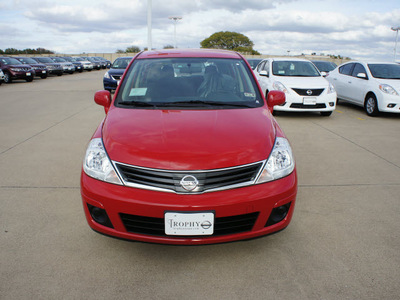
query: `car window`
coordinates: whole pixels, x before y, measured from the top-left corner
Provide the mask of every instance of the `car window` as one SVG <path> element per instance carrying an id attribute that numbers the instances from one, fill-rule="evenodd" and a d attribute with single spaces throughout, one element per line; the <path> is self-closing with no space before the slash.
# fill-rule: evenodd
<path id="1" fill-rule="evenodd" d="M 257 71 L 259 72 L 265 69 L 264 68 L 264 67 L 267 61 L 264 61 L 260 63 L 257 67 Z"/>
<path id="2" fill-rule="evenodd" d="M 272 71 L 273 75 L 278 76 L 284 76 L 305 77 L 317 77 L 321 76 L 319 72 L 315 66 L 311 62 L 307 61 L 293 61 L 287 60 L 289 61 L 273 61 L 272 66 Z"/>
<path id="3" fill-rule="evenodd" d="M 354 67 L 354 63 L 348 63 L 350 64 L 346 64 L 340 67 L 339 68 L 339 73 L 343 74 L 344 75 L 351 75 L 353 67 Z"/>
<path id="4" fill-rule="evenodd" d="M 357 74 L 362 73 L 367 74 L 365 69 L 361 64 L 357 63 L 356 63 L 352 72 L 352 76 L 355 77 L 357 77 Z"/>
<path id="5" fill-rule="evenodd" d="M 398 64 L 368 64 L 368 68 L 370 69 L 372 76 L 376 78 L 387 79 L 400 79 L 400 65 Z"/>
<path id="6" fill-rule="evenodd" d="M 111 67 L 111 68 L 116 69 L 126 69 L 128 65 L 132 59 L 133 58 L 119 58 L 115 60 Z"/>
<path id="7" fill-rule="evenodd" d="M 15 65 L 22 64 L 21 62 L 14 58 L 4 57 L 5 58 L 1 58 L 0 61 L 3 63 L 1 64 L 8 65 Z"/>
<path id="8" fill-rule="evenodd" d="M 155 106 L 159 107 L 176 106 L 180 108 L 198 108 L 209 109 L 211 105 L 216 105 L 218 109 L 237 107 L 258 107 L 263 105 L 263 101 L 250 70 L 244 60 L 234 59 L 200 58 L 167 58 L 163 59 L 137 59 L 129 69 L 117 97 L 116 106 L 123 106 L 148 107 Z"/>

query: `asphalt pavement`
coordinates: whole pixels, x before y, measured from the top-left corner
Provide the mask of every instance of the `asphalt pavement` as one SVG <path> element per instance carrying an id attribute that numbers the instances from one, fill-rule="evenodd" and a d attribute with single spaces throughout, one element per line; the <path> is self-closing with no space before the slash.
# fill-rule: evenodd
<path id="1" fill-rule="evenodd" d="M 169 246 L 123 241 L 100 235 L 92 231 L 86 223 L 81 203 L 79 183 L 81 165 L 88 141 L 104 115 L 104 109 L 93 102 L 94 91 L 102 89 L 104 70 L 35 80 L 31 84 L 20 80 L 0 87 L 0 299 L 267 299 L 399 299 L 400 291 L 400 115 L 383 115 L 376 118 L 367 117 L 361 108 L 340 104 L 331 117 L 302 113 L 298 114 L 280 113 L 276 118 L 290 140 L 296 159 L 299 182 L 297 202 L 292 222 L 287 229 L 279 233 L 254 240 L 207 246 Z"/>

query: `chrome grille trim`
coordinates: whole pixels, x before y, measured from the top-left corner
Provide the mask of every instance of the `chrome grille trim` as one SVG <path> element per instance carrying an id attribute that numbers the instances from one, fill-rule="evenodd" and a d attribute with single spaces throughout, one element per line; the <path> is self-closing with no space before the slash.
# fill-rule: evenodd
<path id="1" fill-rule="evenodd" d="M 156 191 L 167 192 L 181 194 L 199 194 L 209 192 L 213 192 L 243 187 L 255 184 L 267 160 L 265 160 L 249 164 L 226 168 L 210 170 L 170 170 L 156 169 L 134 166 L 114 161 L 112 161 L 115 169 L 125 186 Z M 193 175 L 198 179 L 199 183 L 198 188 L 192 191 L 187 191 L 180 185 L 180 181 L 187 175 Z"/>

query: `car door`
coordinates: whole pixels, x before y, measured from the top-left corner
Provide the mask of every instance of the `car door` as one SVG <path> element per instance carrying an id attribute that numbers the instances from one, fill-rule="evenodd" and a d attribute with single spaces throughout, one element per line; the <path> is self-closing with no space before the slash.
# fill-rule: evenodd
<path id="1" fill-rule="evenodd" d="M 366 70 L 363 65 L 359 63 L 355 63 L 355 65 L 352 72 L 351 77 L 348 81 L 348 94 L 351 101 L 360 105 L 364 105 L 364 99 L 366 91 L 368 88 L 369 81 L 368 76 Z"/>
<path id="2" fill-rule="evenodd" d="M 350 95 L 349 88 L 350 90 L 349 81 L 352 79 L 351 76 L 354 67 L 354 63 L 349 63 L 343 65 L 338 68 L 338 71 L 333 78 L 333 83 L 337 92 L 338 98 L 343 99 L 350 100 Z"/>

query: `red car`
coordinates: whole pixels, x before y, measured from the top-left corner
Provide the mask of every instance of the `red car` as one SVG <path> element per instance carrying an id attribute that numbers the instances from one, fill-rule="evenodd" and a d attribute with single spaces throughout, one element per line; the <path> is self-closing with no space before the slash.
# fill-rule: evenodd
<path id="1" fill-rule="evenodd" d="M 235 52 L 214 50 L 164 50 L 140 52 L 131 62 L 121 80 L 113 100 L 108 91 L 97 91 L 94 102 L 105 107 L 106 116 L 94 133 L 86 152 L 81 177 L 81 192 L 85 214 L 90 227 L 99 233 L 123 239 L 147 242 L 188 245 L 220 243 L 253 238 L 280 231 L 289 225 L 294 210 L 297 191 L 297 179 L 294 159 L 290 145 L 283 132 L 271 114 L 273 106 L 283 104 L 285 100 L 284 93 L 272 90 L 265 99 L 249 65 L 241 55 Z"/>

